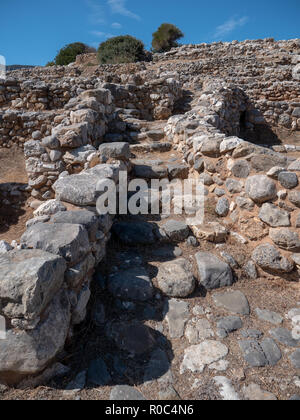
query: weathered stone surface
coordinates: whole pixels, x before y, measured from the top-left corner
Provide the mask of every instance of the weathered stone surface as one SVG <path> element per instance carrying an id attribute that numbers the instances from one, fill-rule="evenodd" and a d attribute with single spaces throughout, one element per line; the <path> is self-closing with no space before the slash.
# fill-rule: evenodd
<path id="1" fill-rule="evenodd" d="M 293 172 L 281 172 L 278 177 L 278 179 L 283 188 L 290 189 L 292 189 L 298 186 L 299 182 L 298 180 L 298 176 Z"/>
<path id="2" fill-rule="evenodd" d="M 133 387 L 126 385 L 116 385 L 118 386 L 113 387 L 110 394 L 110 400 L 113 401 L 131 401 L 146 400 L 146 398 L 138 391 Z"/>
<path id="3" fill-rule="evenodd" d="M 227 189 L 230 193 L 234 194 L 242 192 L 243 188 L 243 186 L 241 182 L 234 179 L 228 178 L 225 184 Z"/>
<path id="4" fill-rule="evenodd" d="M 196 283 L 193 273 L 193 269 L 191 264 L 187 259 L 181 258 L 174 261 L 164 263 L 159 266 L 159 270 L 157 276 L 158 286 L 162 292 L 166 295 L 170 297 L 180 297 L 182 298 L 187 297 L 192 294 L 195 289 Z"/>
<path id="5" fill-rule="evenodd" d="M 207 289 L 214 289 L 222 287 L 230 286 L 233 282 L 233 278 L 232 271 L 229 265 L 220 260 L 212 254 L 204 252 L 200 252 L 195 255 L 198 271 L 200 284 Z"/>
<path id="6" fill-rule="evenodd" d="M 256 264 L 264 270 L 277 273 L 290 273 L 294 268 L 294 264 L 285 257 L 281 255 L 279 251 L 273 246 L 269 244 L 264 244 L 257 247 L 254 251 L 252 255 L 252 259 L 254 260 Z"/>
<path id="7" fill-rule="evenodd" d="M 244 395 L 247 400 L 254 401 L 277 401 L 277 399 L 275 395 L 269 392 L 264 390 L 258 385 L 254 383 L 252 383 L 247 386 L 244 386 L 243 391 Z"/>
<path id="8" fill-rule="evenodd" d="M 265 203 L 262 207 L 259 214 L 260 219 L 267 224 L 272 227 L 288 227 L 291 225 L 290 220 L 290 216 L 288 212 L 284 210 L 280 209 L 275 205 L 270 203 Z"/>
<path id="9" fill-rule="evenodd" d="M 177 179 L 187 179 L 189 174 L 189 166 L 185 164 L 170 164 L 172 165 L 168 165 L 168 169 L 169 177 L 170 180 Z"/>
<path id="10" fill-rule="evenodd" d="M 240 341 L 239 344 L 246 362 L 252 367 L 263 367 L 268 365 L 268 361 L 262 349 L 257 341 L 253 340 L 248 340 L 250 341 Z"/>
<path id="11" fill-rule="evenodd" d="M 34 211 L 34 216 L 38 217 L 39 216 L 52 215 L 59 212 L 63 212 L 66 211 L 66 207 L 59 201 L 55 200 L 50 200 L 46 202 L 45 202 Z"/>
<path id="12" fill-rule="evenodd" d="M 166 319 L 168 323 L 170 336 L 172 338 L 181 338 L 184 333 L 184 329 L 189 316 L 189 307 L 188 303 L 183 301 L 179 301 L 175 299 L 171 299 L 168 303 L 166 309 Z"/>
<path id="13" fill-rule="evenodd" d="M 186 349 L 184 355 L 184 359 L 181 365 L 180 371 L 183 373 L 189 370 L 195 373 L 202 373 L 206 365 L 209 365 L 222 359 L 227 356 L 228 352 L 228 348 L 220 342 L 211 340 L 207 340 L 198 345 L 191 346 Z"/>
<path id="14" fill-rule="evenodd" d="M 231 381 L 227 378 L 223 376 L 218 376 L 213 378 L 214 381 L 222 398 L 222 400 L 229 401 L 237 401 L 241 400 L 240 396 L 239 395 L 235 390 L 233 386 Z"/>
<path id="15" fill-rule="evenodd" d="M 300 369 L 300 349 L 297 350 L 290 356 L 290 360 L 294 368 L 299 369 Z"/>
<path id="16" fill-rule="evenodd" d="M 81 260 L 90 250 L 90 246 L 87 232 L 81 225 L 69 224 L 42 224 L 40 223 L 33 226 L 22 235 L 21 242 L 28 247 L 33 248 L 40 249 L 50 253 L 62 256 L 69 264 L 74 264 Z"/>
<path id="17" fill-rule="evenodd" d="M 246 178 L 249 176 L 250 172 L 250 166 L 247 161 L 243 160 L 237 160 L 233 165 L 231 169 L 232 174 L 236 177 L 239 178 Z"/>
<path id="18" fill-rule="evenodd" d="M 290 193 L 289 191 L 288 197 L 289 201 L 293 204 L 298 207 L 300 207 L 300 192 L 298 191 L 291 191 Z"/>
<path id="19" fill-rule="evenodd" d="M 108 282 L 108 289 L 111 294 L 115 297 L 126 301 L 130 300 L 144 302 L 152 298 L 154 293 L 153 285 L 146 270 L 142 267 L 137 267 L 126 270 L 120 271 L 114 274 L 110 275 Z"/>
<path id="20" fill-rule="evenodd" d="M 99 226 L 100 222 L 99 218 L 95 213 L 85 210 L 78 211 L 73 211 L 59 212 L 52 216 L 51 221 L 52 223 L 61 224 L 80 224 L 88 231 L 90 240 L 93 241 L 97 240 L 97 233 Z"/>
<path id="21" fill-rule="evenodd" d="M 183 222 L 174 220 L 168 220 L 162 227 L 165 232 L 170 239 L 170 240 L 175 241 L 181 242 L 188 238 L 188 237 L 190 233 L 189 227 Z"/>
<path id="22" fill-rule="evenodd" d="M 290 251 L 298 251 L 300 248 L 300 240 L 299 236 L 297 232 L 294 232 L 286 228 L 279 228 L 277 229 L 270 229 L 270 237 L 275 244 L 281 248 Z"/>
<path id="23" fill-rule="evenodd" d="M 72 324 L 74 325 L 78 325 L 84 321 L 86 317 L 87 311 L 87 305 L 91 296 L 91 292 L 89 287 L 88 284 L 84 284 L 78 295 L 77 302 L 72 314 Z"/>
<path id="24" fill-rule="evenodd" d="M 125 222 L 115 223 L 112 230 L 115 235 L 119 238 L 121 242 L 131 246 L 142 245 L 146 245 L 153 244 L 155 241 L 154 228 L 152 224 L 144 222 L 130 223 Z"/>
<path id="25" fill-rule="evenodd" d="M 216 214 L 221 217 L 225 217 L 227 216 L 229 212 L 230 206 L 229 200 L 225 197 L 223 197 L 218 200 L 215 211 L 216 211 Z"/>
<path id="26" fill-rule="evenodd" d="M 65 292 L 60 292 L 55 296 L 44 315 L 43 319 L 33 331 L 22 331 L 16 332 L 12 330 L 8 330 L 6 340 L 1 340 L 0 353 L 0 372 L 12 372 L 20 375 L 37 373 L 46 367 L 49 362 L 63 349 L 69 328 L 70 322 L 70 304 Z"/>
<path id="27" fill-rule="evenodd" d="M 123 142 L 116 142 L 114 143 L 105 143 L 101 144 L 99 148 L 100 158 L 101 158 L 103 162 L 105 162 L 109 159 L 114 158 L 112 159 L 127 160 L 130 158 L 131 154 L 129 146 L 129 143 Z"/>
<path id="28" fill-rule="evenodd" d="M 262 175 L 254 175 L 256 176 L 249 177 L 246 182 L 245 188 L 248 195 L 255 203 L 264 203 L 277 197 L 277 191 L 275 183 L 266 176 Z"/>
<path id="29" fill-rule="evenodd" d="M 261 341 L 260 345 L 267 359 L 270 366 L 274 366 L 281 360 L 282 356 L 281 352 L 279 348 L 273 339 L 269 338 L 266 338 L 262 341 Z"/>
<path id="30" fill-rule="evenodd" d="M 118 167 L 115 165 L 97 165 L 92 169 L 76 174 L 60 178 L 53 184 L 53 188 L 56 193 L 56 199 L 80 206 L 95 206 L 98 198 L 101 194 L 98 183 L 102 180 L 109 179 L 115 180 L 118 173 Z"/>
<path id="31" fill-rule="evenodd" d="M 266 310 L 262 310 L 258 308 L 256 308 L 255 311 L 256 314 L 259 319 L 263 321 L 269 322 L 275 325 L 279 325 L 282 324 L 283 320 L 282 316 L 279 314 L 272 311 Z"/>
<path id="32" fill-rule="evenodd" d="M 223 330 L 228 334 L 238 330 L 239 329 L 243 327 L 243 325 L 242 320 L 238 317 L 234 316 L 230 316 L 220 319 L 217 323 L 217 327 L 219 330 Z"/>
<path id="33" fill-rule="evenodd" d="M 204 319 L 200 319 L 195 322 L 193 320 L 189 322 L 186 328 L 186 330 L 185 335 L 188 340 L 190 344 L 198 344 L 203 341 L 214 336 L 214 333 L 208 320 Z"/>
<path id="34" fill-rule="evenodd" d="M 56 256 L 40 250 L 22 250 L 18 251 L 12 251 L 0 257 L 0 275 L 1 279 L 0 286 L 0 312 L 10 318 L 25 318 L 28 320 L 32 320 L 38 317 L 47 306 L 63 284 L 66 264 L 63 258 Z"/>
<path id="35" fill-rule="evenodd" d="M 216 306 L 224 309 L 234 314 L 246 315 L 250 315 L 250 309 L 248 301 L 244 294 L 239 291 L 229 291 L 222 293 L 215 293 L 213 296 L 213 300 Z"/>
<path id="36" fill-rule="evenodd" d="M 277 328 L 272 330 L 271 329 L 270 333 L 275 340 L 284 345 L 291 347 L 296 347 L 299 345 L 300 341 L 300 340 L 295 340 L 292 336 L 291 332 L 288 330 L 284 328 Z"/>
<path id="37" fill-rule="evenodd" d="M 192 226 L 191 228 L 193 232 L 197 239 L 202 240 L 208 241 L 216 244 L 225 242 L 226 239 L 228 235 L 228 233 L 227 229 L 220 224 L 216 222 L 207 222 L 206 224 L 202 225 Z"/>

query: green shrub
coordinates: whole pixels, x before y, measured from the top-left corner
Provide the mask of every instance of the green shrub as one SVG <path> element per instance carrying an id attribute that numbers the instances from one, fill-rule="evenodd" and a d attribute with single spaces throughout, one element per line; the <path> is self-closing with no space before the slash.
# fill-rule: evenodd
<path id="1" fill-rule="evenodd" d="M 77 55 L 92 52 L 93 50 L 92 48 L 82 43 L 78 42 L 70 44 L 69 44 L 61 49 L 58 53 L 54 60 L 56 65 L 67 65 L 76 61 L 76 59 Z"/>
<path id="2" fill-rule="evenodd" d="M 108 64 L 131 63 L 145 60 L 146 55 L 143 42 L 131 36 L 127 35 L 125 36 L 120 36 L 111 38 L 101 44 L 98 49 L 98 62 L 101 64 Z"/>
<path id="3" fill-rule="evenodd" d="M 165 52 L 169 51 L 172 47 L 177 47 L 178 45 L 177 41 L 183 37 L 184 35 L 179 28 L 172 24 L 164 23 L 159 28 L 154 34 L 153 32 L 152 48 L 154 52 Z"/>
<path id="4" fill-rule="evenodd" d="M 55 66 L 55 62 L 53 61 L 51 61 L 47 63 L 46 66 L 47 67 Z"/>

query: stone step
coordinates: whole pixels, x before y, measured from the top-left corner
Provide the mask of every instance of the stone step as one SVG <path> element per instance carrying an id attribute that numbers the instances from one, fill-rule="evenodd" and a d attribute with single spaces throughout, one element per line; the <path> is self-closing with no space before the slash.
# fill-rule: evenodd
<path id="1" fill-rule="evenodd" d="M 132 152 L 162 152 L 160 153 L 168 152 L 173 149 L 172 148 L 172 144 L 168 142 L 165 142 L 161 143 L 149 143 L 135 144 L 130 146 L 131 153 Z"/>

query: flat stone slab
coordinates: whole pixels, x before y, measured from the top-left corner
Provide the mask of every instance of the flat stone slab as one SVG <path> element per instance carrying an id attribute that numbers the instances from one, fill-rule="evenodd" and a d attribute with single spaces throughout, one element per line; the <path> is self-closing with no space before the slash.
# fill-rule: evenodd
<path id="1" fill-rule="evenodd" d="M 120 271 L 116 273 L 109 276 L 108 283 L 108 289 L 111 294 L 116 298 L 126 301 L 137 301 L 144 302 L 151 299 L 153 297 L 154 291 L 153 285 L 147 272 L 144 267 L 137 267 L 126 270 Z"/>
<path id="2" fill-rule="evenodd" d="M 97 231 L 99 227 L 99 217 L 94 213 L 90 211 L 84 210 L 77 211 L 65 211 L 57 213 L 51 217 L 51 223 L 62 224 L 66 223 L 69 224 L 79 224 L 83 226 L 88 231 L 90 239 L 94 242 L 97 238 Z"/>
<path id="3" fill-rule="evenodd" d="M 295 340 L 292 336 L 292 332 L 284 328 L 277 328 L 272 330 L 271 329 L 270 333 L 275 340 L 284 345 L 291 347 L 295 347 L 299 346 L 300 342 L 300 340 Z"/>
<path id="4" fill-rule="evenodd" d="M 242 292 L 238 291 L 230 291 L 222 293 L 215 293 L 213 296 L 213 300 L 216 306 L 224 309 L 234 314 L 246 315 L 250 315 L 250 307 L 248 301 L 246 297 Z"/>
<path id="5" fill-rule="evenodd" d="M 259 319 L 263 321 L 269 322 L 275 325 L 279 325 L 282 324 L 283 320 L 283 318 L 280 314 L 270 311 L 266 310 L 262 310 L 258 308 L 256 308 L 255 311 L 256 314 Z"/>
<path id="6" fill-rule="evenodd" d="M 64 275 L 66 268 L 66 264 L 63 258 L 38 249 L 30 250 L 16 250 L 0 256 L 0 302 L 1 312 L 9 318 L 21 318 L 25 317 L 28 320 L 32 320 L 38 317 L 61 287 L 64 281 Z"/>
<path id="7" fill-rule="evenodd" d="M 241 349 L 243 353 L 244 358 L 251 367 L 255 367 L 274 366 L 281 360 L 282 356 L 281 352 L 275 341 L 270 338 L 266 338 L 261 343 L 256 340 L 240 341 L 239 344 Z"/>
<path id="8" fill-rule="evenodd" d="M 168 323 L 170 336 L 173 339 L 182 337 L 184 333 L 184 329 L 187 321 L 189 317 L 189 307 L 188 303 L 183 301 L 179 301 L 175 299 L 171 299 L 168 303 L 168 306 L 166 315 L 166 319 Z"/>
<path id="9" fill-rule="evenodd" d="M 118 385 L 114 387 L 113 387 L 110 394 L 110 400 L 113 401 L 131 401 L 146 400 L 142 394 L 133 387 L 126 385 Z"/>
<path id="10" fill-rule="evenodd" d="M 254 401 L 277 401 L 277 397 L 273 394 L 269 392 L 264 390 L 258 385 L 254 383 L 252 383 L 247 386 L 244 386 L 243 391 L 244 395 L 247 400 Z"/>
<path id="11" fill-rule="evenodd" d="M 189 347 L 185 350 L 184 357 L 180 370 L 181 374 L 189 370 L 195 373 L 202 373 L 206 366 L 216 362 L 224 358 L 228 355 L 228 349 L 225 345 L 218 341 L 206 340 L 200 344 Z"/>
<path id="12" fill-rule="evenodd" d="M 200 284 L 207 289 L 215 289 L 223 287 L 230 286 L 233 284 L 233 276 L 232 271 L 229 265 L 219 259 L 215 255 L 205 252 L 200 252 L 195 255 L 198 271 Z"/>

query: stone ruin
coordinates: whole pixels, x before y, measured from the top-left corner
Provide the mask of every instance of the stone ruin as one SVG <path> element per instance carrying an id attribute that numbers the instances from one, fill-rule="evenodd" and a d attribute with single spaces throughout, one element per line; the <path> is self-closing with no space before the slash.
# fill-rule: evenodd
<path id="1" fill-rule="evenodd" d="M 74 330 L 88 318 L 93 292 L 93 283 L 98 281 L 116 240 L 121 244 L 115 253 L 117 261 L 107 274 L 107 281 L 100 291 L 103 300 L 112 299 L 122 313 L 117 320 L 105 318 L 105 304 L 100 304 L 103 321 L 97 321 L 120 352 L 138 356 L 149 353 L 149 362 L 143 373 L 143 387 L 156 380 L 163 386 L 156 398 L 181 396 L 174 379 L 188 371 L 196 375 L 209 370 L 225 374 L 201 381 L 195 377 L 194 387 L 210 398 L 255 399 L 257 395 L 266 399 L 287 398 L 288 393 L 296 394 L 300 352 L 300 304 L 299 281 L 300 259 L 300 189 L 298 175 L 300 171 L 300 40 L 279 41 L 267 40 L 191 45 L 185 45 L 163 54 L 155 54 L 152 62 L 124 65 L 96 66 L 93 53 L 79 57 L 74 65 L 66 67 L 40 68 L 13 71 L 0 84 L 0 165 L 1 150 L 17 147 L 23 149 L 28 181 L 26 192 L 34 211 L 21 237 L 12 244 L 0 241 L 0 314 L 6 322 L 6 340 L 0 340 L 0 378 L 10 385 L 28 386 L 32 375 L 47 379 L 51 370 L 66 372 L 58 357 L 74 337 Z M 206 215 L 203 225 L 188 226 L 184 219 L 171 217 L 153 221 L 98 215 L 95 207 L 98 196 L 97 182 L 108 178 L 117 182 L 120 171 L 127 171 L 130 178 L 154 179 L 201 179 L 205 185 Z M 243 388 L 237 379 L 241 366 L 233 368 L 235 375 L 226 375 L 231 344 L 226 340 L 231 332 L 242 330 L 238 354 L 231 356 L 253 369 L 268 366 L 276 370 L 279 363 L 289 370 L 290 381 L 280 394 L 271 384 L 264 392 L 257 383 L 246 383 Z M 288 313 L 280 314 L 260 307 L 237 288 L 240 282 L 255 282 L 262 278 L 285 282 L 291 295 L 283 306 Z M 85 382 L 100 386 L 114 383 L 113 368 L 103 358 L 92 361 L 85 374 Z M 135 308 L 141 305 L 148 310 L 163 306 L 164 319 L 153 330 L 143 324 L 137 324 Z M 165 328 L 173 348 L 179 339 L 184 342 L 177 368 L 171 369 L 170 355 L 154 337 Z M 200 309 L 197 291 L 205 289 L 219 312 L 211 315 L 211 307 Z M 255 312 L 258 318 L 277 327 L 265 333 L 249 323 L 249 315 Z M 140 246 L 144 247 L 141 259 L 158 257 L 157 273 L 151 276 L 145 265 L 140 262 Z M 9 196 L 9 186 L 0 184 L 0 198 Z M 136 344 L 132 335 L 143 337 Z M 161 260 L 160 249 L 168 253 Z M 195 300 L 189 306 L 187 297 Z"/>

